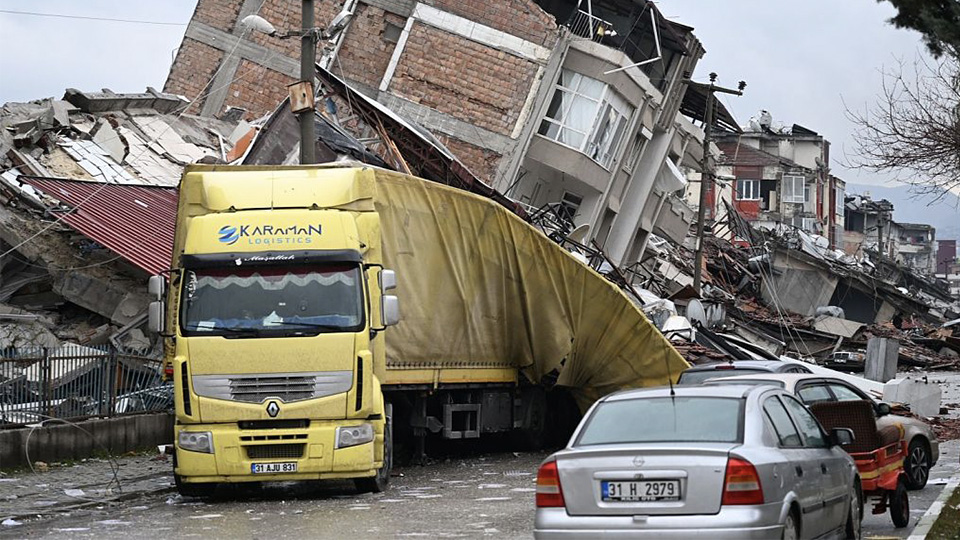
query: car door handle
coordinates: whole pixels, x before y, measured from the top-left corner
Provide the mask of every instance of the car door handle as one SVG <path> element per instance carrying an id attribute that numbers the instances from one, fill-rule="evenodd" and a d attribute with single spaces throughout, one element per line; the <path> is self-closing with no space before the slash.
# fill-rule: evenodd
<path id="1" fill-rule="evenodd" d="M 820 466 L 821 471 L 823 474 L 827 474 L 828 473 L 828 469 L 826 465 L 823 463 L 821 463 Z"/>
<path id="2" fill-rule="evenodd" d="M 795 465 L 795 469 L 797 476 L 803 476 L 803 469 L 801 466 L 797 465 L 796 467 Z"/>

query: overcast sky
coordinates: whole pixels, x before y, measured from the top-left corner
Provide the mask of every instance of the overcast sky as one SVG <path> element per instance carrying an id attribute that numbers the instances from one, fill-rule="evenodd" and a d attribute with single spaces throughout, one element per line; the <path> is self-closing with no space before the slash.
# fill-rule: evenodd
<path id="1" fill-rule="evenodd" d="M 923 52 L 918 33 L 896 29 L 885 22 L 896 12 L 887 2 L 879 4 L 874 0 L 661 0 L 660 10 L 673 20 L 693 27 L 707 52 L 694 77 L 704 81 L 710 71 L 718 72 L 720 84 L 733 88 L 741 78 L 749 83 L 744 96 L 722 98 L 741 125 L 763 108 L 771 112 L 775 122 L 796 123 L 825 135 L 832 144 L 832 165 L 837 175 L 852 183 L 880 182 L 883 178 L 842 168 L 843 154 L 851 149 L 851 126 L 844 116 L 844 105 L 861 108 L 874 102 L 880 80 L 879 69 L 901 58 L 910 61 Z M 117 92 L 141 92 L 149 85 L 161 90 L 196 0 L 137 1 L 119 0 L 0 0 L 0 10 L 24 11 L 90 17 L 102 17 L 172 23 L 178 25 L 153 25 L 0 13 L 0 32 L 4 42 L 0 50 L 0 103 L 61 96 L 68 86 L 91 92 L 105 87 Z"/>

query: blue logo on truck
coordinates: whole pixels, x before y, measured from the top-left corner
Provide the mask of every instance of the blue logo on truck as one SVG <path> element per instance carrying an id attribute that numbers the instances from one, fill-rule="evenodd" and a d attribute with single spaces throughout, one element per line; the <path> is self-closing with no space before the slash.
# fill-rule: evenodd
<path id="1" fill-rule="evenodd" d="M 228 225 L 222 227 L 219 231 L 219 241 L 226 244 L 231 245 L 237 242 L 240 236 L 239 230 L 233 226 Z"/>
<path id="2" fill-rule="evenodd" d="M 243 237 L 248 244 L 255 245 L 306 244 L 312 243 L 312 236 L 321 234 L 322 229 L 320 224 L 303 226 L 276 226 L 268 225 L 256 226 L 244 225 L 240 226 L 226 225 L 220 228 L 218 232 L 220 242 L 229 245 L 233 245 Z"/>

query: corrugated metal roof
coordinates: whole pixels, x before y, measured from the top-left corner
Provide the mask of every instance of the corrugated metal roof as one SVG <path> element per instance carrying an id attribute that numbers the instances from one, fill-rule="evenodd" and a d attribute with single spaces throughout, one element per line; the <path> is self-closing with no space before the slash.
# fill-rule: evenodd
<path id="1" fill-rule="evenodd" d="M 86 236 L 121 256 L 135 266 L 153 275 L 169 268 L 173 246 L 177 204 L 177 190 L 173 188 L 111 184 L 37 177 L 21 176 L 19 180 L 74 209 L 68 213 L 63 214 L 62 221 Z"/>

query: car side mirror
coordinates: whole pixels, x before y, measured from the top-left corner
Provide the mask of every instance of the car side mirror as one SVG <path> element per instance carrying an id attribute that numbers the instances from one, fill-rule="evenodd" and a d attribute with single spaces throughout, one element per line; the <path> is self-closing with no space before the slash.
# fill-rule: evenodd
<path id="1" fill-rule="evenodd" d="M 854 442 L 855 438 L 854 432 L 848 428 L 835 428 L 831 430 L 831 438 L 834 446 L 846 446 L 851 444 Z"/>
<path id="2" fill-rule="evenodd" d="M 891 409 L 890 405 L 884 402 L 878 403 L 876 408 L 877 410 L 877 416 L 879 417 L 891 414 Z"/>

